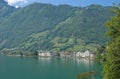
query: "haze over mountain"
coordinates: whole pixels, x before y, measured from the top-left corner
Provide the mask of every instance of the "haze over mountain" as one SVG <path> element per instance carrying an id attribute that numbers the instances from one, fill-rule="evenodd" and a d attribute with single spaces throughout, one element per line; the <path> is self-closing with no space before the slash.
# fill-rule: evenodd
<path id="1" fill-rule="evenodd" d="M 2 1 L 0 4 L 2 4 L 0 7 L 1 8 L 2 7 L 0 14 L 1 15 L 0 19 L 2 19 L 0 23 L 0 46 L 1 50 L 5 48 L 17 48 L 20 50 L 27 51 L 44 50 L 48 50 L 56 52 L 57 51 L 76 51 L 89 49 L 91 50 L 95 50 L 96 46 L 97 45 L 104 44 L 106 40 L 104 36 L 104 34 L 106 31 L 107 30 L 104 25 L 104 22 L 108 20 L 113 14 L 109 12 L 110 8 L 113 8 L 111 7 L 105 7 L 98 5 L 91 5 L 83 8 L 79 7 L 74 7 L 67 5 L 61 5 L 57 6 L 49 4 L 45 4 L 37 3 L 32 4 L 25 7 L 16 9 L 8 5 L 6 2 Z M 6 12 L 7 13 L 3 15 L 2 12 Z M 3 9 L 3 7 L 7 7 L 7 9 Z"/>
<path id="2" fill-rule="evenodd" d="M 84 7 L 92 4 L 96 4 L 106 6 L 113 6 L 113 3 L 118 4 L 120 1 L 120 0 L 103 0 L 105 1 L 101 0 L 73 0 L 75 1 L 71 0 L 4 0 L 7 1 L 9 5 L 17 6 L 21 6 L 19 7 L 24 6 L 37 2 L 44 3 L 56 5 L 66 4 L 74 6 Z"/>
<path id="3" fill-rule="evenodd" d="M 4 17 L 9 15 L 10 14 L 14 11 L 15 11 L 15 8 L 12 6 L 10 6 L 7 4 L 8 3 L 3 0 L 0 0 L 0 17 Z"/>

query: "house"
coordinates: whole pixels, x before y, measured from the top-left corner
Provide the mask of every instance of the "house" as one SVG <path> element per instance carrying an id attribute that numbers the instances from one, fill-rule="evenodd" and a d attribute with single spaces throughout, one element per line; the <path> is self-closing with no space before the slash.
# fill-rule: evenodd
<path id="1" fill-rule="evenodd" d="M 51 57 L 53 55 L 49 52 L 39 52 L 39 56 L 42 57 Z"/>
<path id="2" fill-rule="evenodd" d="M 95 57 L 95 53 L 91 52 L 88 50 L 84 52 L 77 52 L 75 56 L 77 57 L 86 58 L 90 58 L 88 57 L 92 58 Z"/>
<path id="3" fill-rule="evenodd" d="M 82 57 L 90 57 L 90 53 L 91 55 L 90 50 L 89 52 L 88 50 L 84 52 L 84 56 Z"/>
<path id="4" fill-rule="evenodd" d="M 82 57 L 84 54 L 84 52 L 77 52 L 76 55 L 76 57 Z"/>

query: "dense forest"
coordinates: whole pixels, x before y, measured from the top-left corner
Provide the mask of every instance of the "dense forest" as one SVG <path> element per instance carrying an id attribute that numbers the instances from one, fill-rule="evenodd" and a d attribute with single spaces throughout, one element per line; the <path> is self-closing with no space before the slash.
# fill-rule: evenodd
<path id="1" fill-rule="evenodd" d="M 7 3 L 2 0 L 0 2 L 0 48 L 1 50 L 6 49 L 18 49 L 24 51 L 26 51 L 47 50 L 55 52 L 62 51 L 83 51 L 89 49 L 93 51 L 96 51 L 97 46 L 102 45 L 109 39 L 106 39 L 104 35 L 107 30 L 107 29 L 104 24 L 107 20 L 111 18 L 113 15 L 109 10 L 113 7 L 107 6 L 107 7 L 99 5 L 95 5 L 95 4 L 89 6 L 83 7 L 75 7 L 68 5 L 59 5 L 59 6 L 48 4 L 35 3 L 21 8 L 15 8 L 11 6 L 7 5 Z"/>
<path id="2" fill-rule="evenodd" d="M 112 11 L 115 15 L 109 20 L 106 22 L 107 29 L 108 27 L 109 29 L 106 34 L 106 36 L 107 36 L 111 39 L 109 39 L 110 41 L 108 42 L 106 48 L 107 46 L 106 51 L 106 60 L 104 64 L 103 65 L 104 79 L 120 79 L 120 3 L 117 7 L 115 4 L 114 8 L 115 7 L 117 8 Z"/>

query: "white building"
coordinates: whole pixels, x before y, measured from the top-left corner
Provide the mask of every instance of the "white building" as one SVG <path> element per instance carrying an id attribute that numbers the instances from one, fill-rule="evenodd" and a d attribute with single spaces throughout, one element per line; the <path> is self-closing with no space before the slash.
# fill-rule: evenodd
<path id="1" fill-rule="evenodd" d="M 83 57 L 84 53 L 85 52 L 77 52 L 76 55 L 76 57 Z"/>
<path id="2" fill-rule="evenodd" d="M 95 54 L 87 50 L 88 51 L 82 52 L 78 52 L 76 53 L 76 57 L 83 57 L 81 58 L 90 57 L 94 57 L 95 55 Z"/>
<path id="3" fill-rule="evenodd" d="M 51 57 L 53 55 L 49 52 L 41 52 L 40 51 L 39 56 L 44 57 Z"/>
<path id="4" fill-rule="evenodd" d="M 89 52 L 88 50 L 84 52 L 84 57 L 90 57 L 90 53 L 91 55 L 90 50 Z"/>

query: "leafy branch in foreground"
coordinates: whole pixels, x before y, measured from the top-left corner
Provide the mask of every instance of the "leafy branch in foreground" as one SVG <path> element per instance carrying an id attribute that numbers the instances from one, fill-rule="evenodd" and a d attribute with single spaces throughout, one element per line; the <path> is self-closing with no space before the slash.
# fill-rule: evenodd
<path id="1" fill-rule="evenodd" d="M 88 71 L 90 72 L 80 73 L 81 74 L 77 75 L 77 79 L 94 79 L 93 75 L 97 74 L 97 72 L 95 71 Z"/>
<path id="2" fill-rule="evenodd" d="M 109 29 L 108 33 L 107 31 L 107 36 L 110 37 L 110 40 L 108 44 L 107 43 L 106 53 L 107 51 L 106 56 L 106 62 L 104 64 L 104 69 L 103 67 L 104 72 L 103 70 L 104 79 L 120 79 L 120 8 L 118 7 L 117 6 L 115 10 L 114 11 L 115 15 L 114 18 L 113 16 L 111 20 L 106 23 L 106 24 Z"/>

